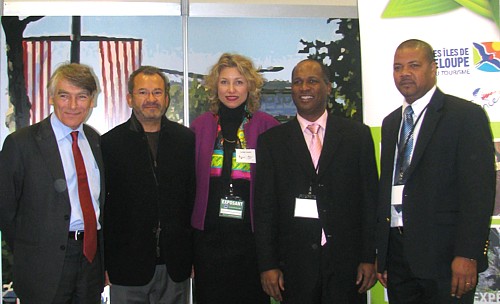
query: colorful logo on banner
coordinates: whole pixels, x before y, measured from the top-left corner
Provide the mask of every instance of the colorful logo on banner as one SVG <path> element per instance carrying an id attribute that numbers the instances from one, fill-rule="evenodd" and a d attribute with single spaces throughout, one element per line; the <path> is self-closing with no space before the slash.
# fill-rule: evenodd
<path id="1" fill-rule="evenodd" d="M 481 71 L 488 72 L 500 72 L 500 42 L 483 42 L 481 43 L 473 43 L 473 58 L 474 64 L 477 69 Z"/>
<path id="2" fill-rule="evenodd" d="M 478 88 L 474 90 L 472 94 L 474 98 L 474 102 L 480 105 L 484 108 L 493 107 L 496 103 L 500 102 L 500 90 L 487 90 L 482 88 Z"/>

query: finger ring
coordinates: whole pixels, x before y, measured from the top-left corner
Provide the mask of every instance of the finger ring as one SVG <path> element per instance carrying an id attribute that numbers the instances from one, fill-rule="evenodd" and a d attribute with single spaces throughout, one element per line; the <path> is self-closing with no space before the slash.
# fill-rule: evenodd
<path id="1" fill-rule="evenodd" d="M 466 282 L 465 285 L 472 285 L 468 282 Z"/>

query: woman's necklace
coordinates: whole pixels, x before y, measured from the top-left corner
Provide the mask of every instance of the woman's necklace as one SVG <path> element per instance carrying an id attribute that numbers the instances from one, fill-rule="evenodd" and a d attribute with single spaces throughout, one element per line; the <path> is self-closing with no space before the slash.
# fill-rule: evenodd
<path id="1" fill-rule="evenodd" d="M 231 140 L 224 138 L 223 139 L 223 140 L 228 142 L 229 143 L 236 143 L 237 140 L 235 139 L 236 140 Z"/>

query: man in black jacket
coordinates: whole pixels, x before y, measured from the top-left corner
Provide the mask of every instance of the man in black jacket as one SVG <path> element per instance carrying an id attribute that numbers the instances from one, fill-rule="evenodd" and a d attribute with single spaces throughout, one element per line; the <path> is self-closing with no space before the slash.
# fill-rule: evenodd
<path id="1" fill-rule="evenodd" d="M 366 292 L 375 282 L 375 245 L 374 236 L 377 190 L 377 174 L 373 141 L 368 127 L 358 122 L 329 114 L 326 109 L 331 87 L 326 67 L 319 61 L 307 59 L 298 63 L 292 71 L 292 97 L 297 109 L 297 116 L 288 123 L 275 127 L 259 136 L 257 148 L 257 169 L 255 210 L 255 231 L 259 268 L 264 291 L 275 299 L 287 304 L 321 304 L 330 303 L 343 304 L 366 303 Z M 319 126 L 314 132 L 308 127 Z"/>
<path id="2" fill-rule="evenodd" d="M 110 297 L 114 303 L 185 303 L 187 295 L 187 280 L 191 272 L 192 256 L 190 219 L 195 191 L 194 152 L 194 135 L 190 130 L 174 122 L 169 121 L 164 115 L 169 103 L 169 82 L 165 75 L 155 67 L 144 66 L 133 72 L 129 79 L 127 101 L 133 112 L 129 120 L 111 130 L 102 137 L 102 148 L 106 172 L 107 202 L 104 212 L 105 250 L 106 269 L 111 283 Z"/>
<path id="3" fill-rule="evenodd" d="M 396 86 L 404 98 L 403 105 L 387 116 L 382 123 L 382 139 L 380 189 L 377 226 L 378 272 L 379 281 L 388 288 L 389 302 L 394 303 L 473 303 L 477 274 L 487 268 L 487 248 L 490 219 L 494 205 L 495 185 L 494 151 L 491 132 L 486 114 L 481 107 L 451 95 L 444 94 L 436 85 L 436 64 L 432 47 L 424 41 L 412 39 L 400 44 L 394 55 L 393 75 Z"/>

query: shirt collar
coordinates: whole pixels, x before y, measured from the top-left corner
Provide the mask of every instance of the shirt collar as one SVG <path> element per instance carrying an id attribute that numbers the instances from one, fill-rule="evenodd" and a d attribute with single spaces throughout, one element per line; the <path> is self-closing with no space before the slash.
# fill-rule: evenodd
<path id="1" fill-rule="evenodd" d="M 83 124 L 79 124 L 81 125 L 75 130 L 72 129 L 61 122 L 53 112 L 50 117 L 50 119 L 51 125 L 55 135 L 57 141 L 61 141 L 60 140 L 65 138 L 73 131 L 79 131 L 79 135 L 84 136 L 83 128 Z"/>
<path id="2" fill-rule="evenodd" d="M 315 121 L 311 122 L 307 120 L 301 116 L 297 113 L 297 119 L 300 125 L 302 132 L 303 130 L 304 132 L 308 125 L 315 123 L 318 124 L 324 131 L 326 128 L 326 124 L 328 115 L 326 109 L 325 109 L 324 113 Z"/>
<path id="3" fill-rule="evenodd" d="M 436 89 L 436 85 L 434 85 L 426 94 L 417 100 L 412 103 L 411 105 L 415 116 L 419 116 L 422 111 L 426 108 L 430 101 Z M 402 116 L 404 112 L 404 111 L 409 104 L 405 101 L 403 101 Z"/>

